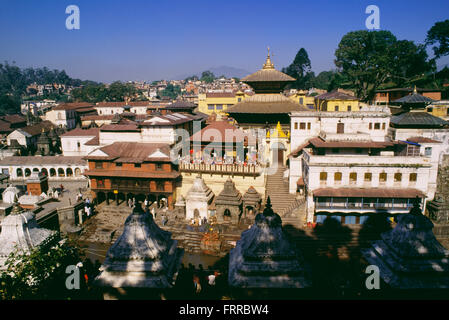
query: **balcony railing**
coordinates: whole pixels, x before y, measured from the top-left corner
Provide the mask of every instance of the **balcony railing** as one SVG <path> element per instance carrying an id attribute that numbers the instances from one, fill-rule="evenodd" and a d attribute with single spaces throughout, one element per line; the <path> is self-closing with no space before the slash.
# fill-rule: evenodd
<path id="1" fill-rule="evenodd" d="M 236 175 L 247 176 L 257 176 L 261 174 L 261 168 L 259 165 L 247 164 L 249 165 L 237 164 L 216 164 L 194 163 L 180 163 L 179 168 L 181 172 L 203 173 L 218 174 Z"/>

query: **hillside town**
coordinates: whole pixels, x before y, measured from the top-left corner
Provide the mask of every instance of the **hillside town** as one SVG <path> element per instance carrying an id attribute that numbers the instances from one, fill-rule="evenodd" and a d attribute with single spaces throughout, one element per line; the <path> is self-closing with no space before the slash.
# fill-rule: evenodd
<path id="1" fill-rule="evenodd" d="M 93 81 L 70 78 L 65 71 L 16 66 L 15 62 L 0 64 L 0 300 L 221 300 L 392 299 L 449 299 L 449 67 L 436 64 L 449 55 L 449 20 L 433 22 L 423 44 L 398 39 L 390 30 L 352 30 L 342 36 L 333 56 L 335 68 L 314 75 L 307 51 L 300 47 L 290 65 L 282 67 L 278 60 L 286 49 L 278 43 L 275 56 L 270 47 L 250 57 L 237 53 L 231 58 L 257 60 L 257 69 L 237 78 L 236 68 L 222 67 L 223 74 L 214 74 L 211 68 L 192 76 L 152 80 L 157 77 L 148 73 L 148 80 Z M 132 67 L 116 63 L 117 73 Z M 175 54 L 165 52 L 168 61 Z"/>

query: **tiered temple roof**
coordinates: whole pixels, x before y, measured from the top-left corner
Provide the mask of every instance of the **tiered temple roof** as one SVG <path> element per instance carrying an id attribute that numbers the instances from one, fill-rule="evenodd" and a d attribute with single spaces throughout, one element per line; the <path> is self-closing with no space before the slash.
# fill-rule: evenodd
<path id="1" fill-rule="evenodd" d="M 242 232 L 241 240 L 238 241 L 236 247 L 230 251 L 229 272 L 229 283 L 231 287 L 246 288 L 303 288 L 308 287 L 312 284 L 308 272 L 306 272 L 302 256 L 289 241 L 283 232 L 281 219 L 279 215 L 273 212 L 269 197 L 264 212 L 256 216 L 254 225 L 248 230 Z"/>
<path id="2" fill-rule="evenodd" d="M 403 214 L 399 215 L 396 227 L 392 230 L 381 234 L 381 240 L 375 241 L 370 248 L 363 250 L 363 255 L 368 262 L 379 267 L 381 278 L 393 288 L 404 289 L 426 289 L 449 288 L 449 250 L 446 250 L 436 239 L 432 231 L 433 223 L 426 217 L 422 214 L 417 200 L 409 214 Z"/>
<path id="3" fill-rule="evenodd" d="M 208 203 L 214 196 L 214 194 L 210 188 L 206 185 L 203 179 L 199 176 L 195 178 L 195 179 L 192 186 L 187 193 L 186 197 L 184 198 L 188 201 L 191 200 L 204 201 Z"/>
<path id="4" fill-rule="evenodd" d="M 126 219 L 123 233 L 112 246 L 107 253 L 105 261 L 100 269 L 101 273 L 96 279 L 97 284 L 104 287 L 123 288 L 152 288 L 157 289 L 168 288 L 172 286 L 175 276 L 180 265 L 183 254 L 183 249 L 177 248 L 177 241 L 171 238 L 171 233 L 160 229 L 155 223 L 151 214 L 146 214 L 138 204 L 134 209 L 130 216 Z"/>
<path id="5" fill-rule="evenodd" d="M 242 196 L 240 192 L 236 189 L 235 184 L 230 178 L 228 178 L 224 185 L 224 188 L 216 198 L 215 201 L 215 205 L 232 206 L 238 206 L 242 204 Z"/>

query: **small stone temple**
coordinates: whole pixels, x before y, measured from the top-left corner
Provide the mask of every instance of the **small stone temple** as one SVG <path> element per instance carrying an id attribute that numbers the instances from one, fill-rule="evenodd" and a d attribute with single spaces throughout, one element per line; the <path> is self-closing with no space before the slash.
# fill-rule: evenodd
<path id="1" fill-rule="evenodd" d="M 186 220 L 197 219 L 203 219 L 204 217 L 208 218 L 208 208 L 211 204 L 214 198 L 214 194 L 211 189 L 207 186 L 202 178 L 199 176 L 195 178 L 192 186 L 187 193 L 186 198 Z"/>
<path id="2" fill-rule="evenodd" d="M 397 224 L 393 230 L 383 233 L 380 240 L 375 241 L 369 248 L 362 251 L 364 258 L 371 264 L 379 267 L 381 277 L 392 289 L 432 289 L 449 288 L 449 250 L 446 250 L 437 240 L 432 232 L 433 224 L 428 218 L 423 215 L 419 206 L 419 201 L 415 200 L 414 206 L 408 214 L 402 214 L 397 216 Z"/>
<path id="3" fill-rule="evenodd" d="M 126 220 L 123 233 L 107 252 L 105 261 L 100 269 L 100 273 L 95 282 L 97 286 L 102 288 L 105 299 L 150 299 L 159 298 L 162 293 L 173 286 L 183 254 L 183 249 L 177 248 L 177 241 L 171 238 L 171 233 L 160 229 L 155 223 L 151 214 L 145 213 L 138 203 Z"/>
<path id="4" fill-rule="evenodd" d="M 47 193 L 48 189 L 48 178 L 44 173 L 40 172 L 32 172 L 31 176 L 26 180 L 27 190 L 29 194 L 30 195 L 37 196 L 41 196 L 43 192 L 44 193 Z"/>
<path id="5" fill-rule="evenodd" d="M 218 222 L 230 221 L 234 224 L 238 224 L 239 220 L 242 210 L 242 196 L 240 192 L 236 189 L 235 184 L 229 177 L 224 185 L 224 188 L 216 198 L 215 202 L 217 221 Z"/>
<path id="6" fill-rule="evenodd" d="M 229 285 L 234 288 L 256 289 L 269 288 L 289 289 L 290 288 L 305 288 L 311 286 L 311 279 L 309 273 L 306 269 L 302 255 L 287 238 L 282 229 L 282 221 L 279 215 L 273 212 L 271 205 L 270 198 L 268 197 L 266 206 L 263 212 L 256 216 L 254 225 L 249 229 L 242 232 L 241 237 L 236 246 L 230 253 L 229 268 Z"/>
<path id="7" fill-rule="evenodd" d="M 184 220 L 186 219 L 186 205 L 184 197 L 181 195 L 179 195 L 174 206 L 174 214 L 177 219 Z"/>
<path id="8" fill-rule="evenodd" d="M 244 217 L 253 218 L 258 214 L 261 206 L 262 197 L 261 196 L 255 189 L 255 188 L 251 186 L 248 189 L 245 193 L 243 197 L 243 211 Z"/>
<path id="9" fill-rule="evenodd" d="M 5 270 L 6 268 L 5 263 L 8 257 L 13 251 L 18 250 L 22 251 L 24 253 L 29 253 L 34 248 L 38 246 L 55 234 L 55 231 L 50 230 L 39 227 L 36 221 L 34 213 L 29 211 L 25 211 L 18 205 L 16 197 L 16 201 L 10 214 L 4 218 L 1 224 L 0 243 L 0 270 Z"/>

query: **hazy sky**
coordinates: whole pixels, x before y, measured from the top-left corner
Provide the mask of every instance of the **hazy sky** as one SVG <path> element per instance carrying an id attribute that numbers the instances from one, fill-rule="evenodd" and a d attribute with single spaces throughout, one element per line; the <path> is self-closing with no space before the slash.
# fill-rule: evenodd
<path id="1" fill-rule="evenodd" d="M 315 0 L 311 1 L 295 0 L 248 1 L 244 0 L 171 1 L 135 0 L 124 1 L 108 0 L 0 0 L 0 61 L 15 61 L 19 67 L 48 67 L 52 69 L 64 69 L 71 77 L 108 82 L 115 80 L 146 80 L 169 79 L 177 75 L 199 72 L 211 67 L 228 66 L 245 69 L 252 72 L 262 67 L 266 54 L 266 47 L 270 46 L 274 54 L 273 61 L 277 69 L 287 66 L 301 47 L 306 48 L 312 63 L 312 68 L 316 73 L 333 68 L 334 52 L 343 35 L 350 31 L 365 29 L 365 8 L 372 3 L 380 8 L 380 28 L 391 31 L 399 38 L 423 43 L 427 32 L 435 22 L 449 19 L 449 0 L 390 0 L 386 1 L 342 0 Z M 65 24 L 67 16 L 65 12 L 67 5 L 78 5 L 80 12 L 80 30 L 67 30 Z M 438 65 L 449 63 L 449 57 L 438 61 Z"/>

